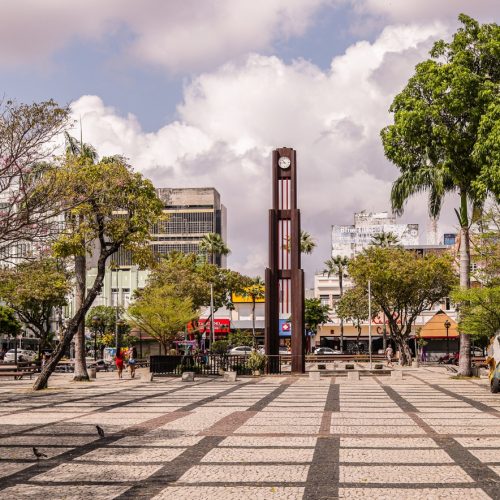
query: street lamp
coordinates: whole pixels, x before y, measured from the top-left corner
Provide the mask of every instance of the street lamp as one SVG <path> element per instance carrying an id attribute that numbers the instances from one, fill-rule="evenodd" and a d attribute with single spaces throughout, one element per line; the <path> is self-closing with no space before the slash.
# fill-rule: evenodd
<path id="1" fill-rule="evenodd" d="M 444 324 L 444 325 L 446 329 L 446 336 L 447 344 L 446 342 L 447 348 L 447 354 L 449 357 L 449 329 L 451 326 L 451 324 L 449 320 L 446 320 Z"/>
<path id="2" fill-rule="evenodd" d="M 97 361 L 97 336 L 99 329 L 103 324 L 102 318 L 98 316 L 94 316 L 92 319 L 92 323 L 94 331 L 94 361 Z"/>
<path id="3" fill-rule="evenodd" d="M 120 335 L 122 331 L 122 329 L 125 325 L 126 323 L 124 320 L 120 319 L 116 322 L 116 340 L 115 338 L 116 346 L 116 351 L 117 355 L 120 348 Z"/>

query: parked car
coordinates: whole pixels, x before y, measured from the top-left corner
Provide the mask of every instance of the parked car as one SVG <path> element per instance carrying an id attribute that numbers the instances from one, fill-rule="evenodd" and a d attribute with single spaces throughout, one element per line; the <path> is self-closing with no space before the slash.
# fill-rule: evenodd
<path id="1" fill-rule="evenodd" d="M 252 348 L 248 346 L 239 346 L 232 348 L 229 352 L 230 355 L 244 355 L 244 356 L 248 355 L 252 352 Z"/>
<path id="2" fill-rule="evenodd" d="M 37 355 L 34 351 L 22 349 L 17 349 L 17 362 L 30 362 L 34 361 Z M 4 355 L 4 362 L 15 362 L 15 353 L 16 353 L 15 349 L 11 349 Z"/>
<path id="3" fill-rule="evenodd" d="M 96 371 L 110 371 L 108 370 L 113 369 L 113 365 L 112 364 L 102 359 L 100 359 L 95 362 L 93 361 L 87 365 L 89 368 L 94 367 L 96 367 Z"/>
<path id="4" fill-rule="evenodd" d="M 328 355 L 341 354 L 341 351 L 336 349 L 334 349 L 327 347 L 320 347 L 316 349 L 314 353 L 316 355 Z"/>

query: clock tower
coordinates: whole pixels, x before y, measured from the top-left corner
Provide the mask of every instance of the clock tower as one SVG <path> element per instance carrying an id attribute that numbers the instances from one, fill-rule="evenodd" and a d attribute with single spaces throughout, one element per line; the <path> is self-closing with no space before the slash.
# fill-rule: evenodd
<path id="1" fill-rule="evenodd" d="M 301 268 L 300 233 L 300 212 L 297 208 L 297 157 L 295 149 L 283 147 L 272 151 L 272 207 L 269 211 L 269 266 L 266 270 L 265 278 L 266 286 L 265 317 L 265 353 L 270 356 L 269 367 L 271 373 L 279 373 L 279 344 L 280 320 L 291 321 L 291 337 L 292 373 L 303 373 L 305 369 L 304 289 L 304 273 Z"/>

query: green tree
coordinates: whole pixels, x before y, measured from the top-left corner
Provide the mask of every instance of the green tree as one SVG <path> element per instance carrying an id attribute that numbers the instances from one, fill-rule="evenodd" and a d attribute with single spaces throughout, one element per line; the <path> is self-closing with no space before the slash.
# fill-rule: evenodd
<path id="1" fill-rule="evenodd" d="M 265 285 L 262 279 L 258 275 L 257 277 L 250 279 L 248 284 L 244 287 L 242 292 L 242 296 L 250 299 L 252 304 L 252 336 L 253 340 L 252 345 L 256 347 L 255 319 L 255 310 L 257 301 L 265 298 Z"/>
<path id="2" fill-rule="evenodd" d="M 127 313 L 134 324 L 141 328 L 160 343 L 165 353 L 170 349 L 173 341 L 182 337 L 187 324 L 195 318 L 197 314 L 193 307 L 191 298 L 177 296 L 173 287 L 168 285 L 160 286 L 148 285 L 142 290 L 140 295 L 129 307 Z"/>
<path id="3" fill-rule="evenodd" d="M 9 307 L 0 304 L 0 333 L 7 336 L 8 338 L 17 336 L 21 330 L 21 325 L 15 314 L 14 310 Z"/>
<path id="4" fill-rule="evenodd" d="M 372 240 L 372 245 L 384 247 L 396 246 L 400 243 L 398 238 L 393 232 L 389 232 L 381 231 L 383 232 L 373 235 Z"/>
<path id="5" fill-rule="evenodd" d="M 230 253 L 230 249 L 228 248 L 221 235 L 217 233 L 209 233 L 204 235 L 199 244 L 199 249 L 202 253 L 206 255 L 210 255 L 210 263 L 215 265 L 217 256 L 225 256 Z"/>
<path id="6" fill-rule="evenodd" d="M 392 338 L 396 343 L 400 351 L 402 364 L 411 364 L 411 352 L 407 343 L 416 319 L 422 312 L 448 295 L 456 281 L 451 261 L 448 256 L 429 255 L 422 257 L 398 247 L 383 248 L 379 247 L 371 247 L 349 262 L 349 273 L 357 287 L 366 290 L 370 279 L 372 299 L 375 309 L 382 310 L 387 318 Z"/>
<path id="7" fill-rule="evenodd" d="M 460 209 L 456 211 L 460 227 L 460 287 L 470 288 L 470 244 L 469 231 L 471 220 L 469 209 L 471 204 L 473 216 L 479 212 L 489 191 L 498 189 L 498 183 L 490 182 L 495 169 L 494 160 L 488 153 L 489 140 L 494 140 L 496 129 L 491 113 L 499 104 L 500 62 L 500 30 L 497 24 L 480 24 L 462 13 L 459 17 L 462 26 L 455 34 L 451 42 L 437 41 L 430 53 L 432 58 L 417 65 L 415 73 L 401 93 L 395 97 L 390 109 L 394 114 L 394 124 L 383 129 L 381 133 L 386 156 L 400 169 L 401 175 L 393 185 L 391 196 L 393 211 L 401 213 L 406 202 L 413 195 L 426 190 L 429 194 L 429 214 L 433 219 L 439 216 L 444 195 L 451 192 L 458 192 L 460 199 Z M 466 334 L 460 334 L 460 375 L 470 375 L 470 337 Z M 492 193 L 498 197 L 498 191 Z M 498 172 L 493 177 L 498 179 Z"/>
<path id="8" fill-rule="evenodd" d="M 316 243 L 312 237 L 311 234 L 301 229 L 300 234 L 300 249 L 301 253 L 306 254 L 311 254 L 316 246 Z M 283 246 L 284 250 L 290 253 L 291 247 L 291 236 L 288 236 L 284 241 Z"/>
<path id="9" fill-rule="evenodd" d="M 254 337 L 250 332 L 237 330 L 238 331 L 232 332 L 228 335 L 228 341 L 230 345 L 235 346 L 250 346 L 254 345 Z"/>
<path id="10" fill-rule="evenodd" d="M 359 346 L 359 341 L 361 333 L 361 324 L 369 318 L 369 304 L 367 290 L 360 286 L 357 286 L 346 291 L 345 293 L 336 304 L 336 310 L 337 314 L 342 321 L 350 321 L 357 329 L 358 333 L 356 346 Z"/>
<path id="11" fill-rule="evenodd" d="M 66 270 L 63 265 L 53 258 L 46 258 L 40 260 L 23 263 L 14 268 L 8 268 L 0 271 L 0 298 L 8 304 L 16 313 L 18 317 L 39 340 L 38 351 L 40 360 L 41 352 L 47 347 L 51 336 L 51 318 L 55 310 L 61 308 L 67 304 L 67 296 L 72 289 L 70 275 Z"/>
<path id="12" fill-rule="evenodd" d="M 100 305 L 92 307 L 87 314 L 85 322 L 85 326 L 91 330 L 96 337 L 97 345 L 100 350 L 100 356 L 102 359 L 104 352 L 104 347 L 115 345 L 115 337 L 117 317 L 120 317 L 123 313 L 123 309 L 121 308 L 117 311 L 117 307 Z"/>
<path id="13" fill-rule="evenodd" d="M 96 150 L 91 145 L 83 143 L 82 138 L 79 142 L 65 131 L 64 135 L 66 143 L 66 161 L 71 162 L 80 160 L 83 164 L 87 163 L 96 164 L 98 157 Z M 86 349 L 85 326 L 83 321 L 81 321 L 74 339 L 75 350 L 74 381 L 90 380 L 86 368 Z M 86 288 L 86 252 L 78 252 L 73 255 L 74 263 L 75 285 L 75 295 L 74 300 L 76 309 L 79 309 L 83 304 L 85 298 Z M 72 223 L 76 226 L 84 226 L 86 223 L 84 215 L 81 213 L 72 217 Z M 80 232 L 82 238 L 86 237 L 84 232 Z M 86 247 L 86 243 L 84 239 L 81 246 Z"/>
<path id="14" fill-rule="evenodd" d="M 457 289 L 451 294 L 454 301 L 462 303 L 459 325 L 459 331 L 467 334 L 487 345 L 489 339 L 495 335 L 500 331 L 500 285 L 495 285 L 497 286 L 466 289 Z"/>
<path id="15" fill-rule="evenodd" d="M 176 295 L 181 298 L 188 297 L 192 300 L 193 308 L 197 310 L 210 305 L 210 285 L 213 285 L 214 305 L 214 312 L 223 306 L 232 310 L 232 293 L 242 293 L 249 279 L 234 271 L 225 269 L 198 259 L 195 254 L 184 254 L 177 252 L 173 252 L 160 260 L 153 269 L 148 279 L 148 284 L 159 286 L 166 285 L 172 286 Z"/>
<path id="16" fill-rule="evenodd" d="M 312 298 L 310 299 L 305 299 L 304 310 L 305 323 L 310 331 L 316 333 L 319 326 L 329 321 L 329 307 L 325 305 L 321 304 L 321 299 Z"/>
<path id="17" fill-rule="evenodd" d="M 55 254 L 62 257 L 67 257 L 89 253 L 95 255 L 97 274 L 92 286 L 88 288 L 84 301 L 71 318 L 51 359 L 44 367 L 34 386 L 35 391 L 47 387 L 48 379 L 78 330 L 97 295 L 101 291 L 108 259 L 120 249 L 129 250 L 137 263 L 144 264 L 151 258 L 150 241 L 150 228 L 161 216 L 163 207 L 151 182 L 143 178 L 141 174 L 133 172 L 123 159 L 118 157 L 105 158 L 96 164 L 84 157 L 69 157 L 60 168 L 54 169 L 51 176 L 46 176 L 44 181 L 53 183 L 64 189 L 63 203 L 67 203 L 70 208 L 67 213 L 64 227 L 58 240 L 53 246 Z"/>
<path id="18" fill-rule="evenodd" d="M 347 257 L 338 255 L 335 257 L 331 258 L 324 262 L 326 267 L 323 272 L 324 274 L 326 273 L 329 277 L 333 274 L 337 275 L 339 282 L 339 294 L 341 299 L 343 295 L 343 280 L 347 275 L 347 267 L 349 260 Z M 341 317 L 340 326 L 340 349 L 343 353 L 344 345 L 344 321 Z"/>

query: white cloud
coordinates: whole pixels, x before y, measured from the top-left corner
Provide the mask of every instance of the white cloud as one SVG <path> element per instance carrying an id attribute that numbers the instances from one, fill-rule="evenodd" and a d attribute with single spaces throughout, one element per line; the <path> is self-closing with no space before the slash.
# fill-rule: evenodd
<path id="1" fill-rule="evenodd" d="M 498 10 L 498 0 L 419 0 L 415 1 L 395 0 L 347 0 L 352 4 L 358 13 L 384 17 L 386 21 L 401 22 L 413 22 L 432 21 L 437 19 L 444 20 L 456 19 L 458 14 L 462 12 L 481 20 L 491 22 L 491 15 Z"/>
<path id="2" fill-rule="evenodd" d="M 76 40 L 100 40 L 120 32 L 129 32 L 131 41 L 124 49 L 127 53 L 143 62 L 149 63 L 175 71 L 207 69 L 211 66 L 252 51 L 269 49 L 274 41 L 301 35 L 305 32 L 319 8 L 330 0 L 141 0 L 87 0 L 83 2 L 69 2 L 65 0 L 3 0 L 2 5 L 2 29 L 0 33 L 0 62 L 9 65 L 18 65 L 45 62 L 50 55 Z"/>
<path id="3" fill-rule="evenodd" d="M 398 173 L 384 158 L 379 136 L 380 129 L 390 121 L 388 110 L 394 91 L 400 89 L 411 74 L 415 64 L 425 56 L 434 39 L 441 36 L 441 25 L 388 27 L 373 44 L 361 42 L 349 48 L 344 55 L 334 58 L 330 69 L 326 72 L 303 60 L 287 64 L 276 57 L 251 55 L 244 62 L 227 64 L 212 72 L 202 74 L 186 87 L 183 102 L 178 108 L 179 120 L 166 125 L 155 133 L 144 133 L 134 116 L 120 116 L 95 96 L 84 96 L 73 104 L 74 115 L 82 119 L 85 141 L 93 143 L 101 154 L 120 153 L 129 157 L 134 165 L 152 179 L 158 187 L 213 186 L 220 191 L 229 216 L 229 244 L 233 251 L 230 262 L 233 267 L 253 275 L 262 274 L 266 263 L 267 227 L 267 210 L 270 204 L 270 153 L 273 148 L 286 145 L 297 149 L 299 165 L 299 200 L 304 228 L 313 234 L 319 244 L 318 251 L 303 260 L 308 271 L 322 268 L 322 261 L 327 258 L 331 223 L 351 223 L 353 212 L 363 209 L 385 210 L 389 208 L 388 197 L 391 183 Z M 426 208 L 420 203 L 411 207 L 406 217 L 408 221 L 420 220 Z"/>

